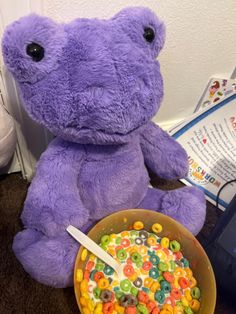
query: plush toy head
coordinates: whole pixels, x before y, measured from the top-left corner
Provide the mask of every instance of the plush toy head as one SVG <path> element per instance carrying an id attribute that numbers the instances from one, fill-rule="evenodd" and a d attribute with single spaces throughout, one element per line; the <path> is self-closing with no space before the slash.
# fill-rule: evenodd
<path id="1" fill-rule="evenodd" d="M 78 142 L 95 142 L 103 136 L 109 136 L 112 143 L 112 138 L 126 135 L 148 122 L 159 108 L 163 93 L 163 85 L 158 62 L 156 58 L 164 43 L 164 25 L 150 10 L 143 8 L 127 8 L 109 20 L 87 19 L 78 19 L 68 24 L 57 24 L 48 18 L 38 16 L 34 14 L 23 18 L 8 27 L 3 40 L 3 53 L 5 62 L 17 81 L 19 85 L 24 105 L 27 111 L 32 118 L 49 129 L 52 133 L 68 140 Z"/>

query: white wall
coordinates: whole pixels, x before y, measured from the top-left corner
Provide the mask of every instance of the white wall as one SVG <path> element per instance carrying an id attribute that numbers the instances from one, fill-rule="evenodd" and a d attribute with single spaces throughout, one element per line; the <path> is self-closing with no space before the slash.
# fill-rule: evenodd
<path id="1" fill-rule="evenodd" d="M 21 171 L 24 177 L 30 180 L 34 173 L 36 163 L 40 156 L 47 146 L 51 139 L 51 135 L 42 127 L 31 120 L 21 106 L 17 91 L 16 85 L 12 77 L 3 64 L 3 59 L 0 51 L 0 76 L 2 73 L 3 81 L 1 87 L 5 105 L 14 118 L 17 136 L 17 144 L 16 153 L 10 167 L 1 169 L 1 172 L 12 172 Z M 0 42 L 1 44 L 1 39 L 5 26 L 24 15 L 28 14 L 34 11 L 42 12 L 42 0 L 0 0 Z M 0 50 L 1 52 L 1 45 Z"/>
<path id="2" fill-rule="evenodd" d="M 160 56 L 160 60 L 165 84 L 165 94 L 163 103 L 161 108 L 154 120 L 167 125 L 173 120 L 180 120 L 192 113 L 206 84 L 211 76 L 217 76 L 230 77 L 236 64 L 236 0 L 216 0 L 212 1 L 206 0 L 118 0 L 111 1 L 103 0 L 41 0 L 43 13 L 59 21 L 67 21 L 79 17 L 90 17 L 109 18 L 119 10 L 124 7 L 129 6 L 146 6 L 150 8 L 155 12 L 165 21 L 167 29 L 167 35 L 166 44 Z"/>

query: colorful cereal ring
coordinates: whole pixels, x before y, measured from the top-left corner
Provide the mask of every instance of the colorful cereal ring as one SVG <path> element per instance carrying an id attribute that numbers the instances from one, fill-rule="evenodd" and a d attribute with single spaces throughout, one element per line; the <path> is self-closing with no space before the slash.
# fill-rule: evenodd
<path id="1" fill-rule="evenodd" d="M 179 251 L 174 254 L 177 260 L 181 260 L 183 258 L 183 254 Z"/>
<path id="2" fill-rule="evenodd" d="M 160 290 L 160 283 L 158 281 L 154 281 L 150 288 L 150 289 L 154 294 L 159 288 Z"/>
<path id="3" fill-rule="evenodd" d="M 114 310 L 119 314 L 124 314 L 125 312 L 125 308 L 121 306 L 116 302 L 115 302 L 114 306 Z"/>
<path id="4" fill-rule="evenodd" d="M 124 238 L 123 240 L 122 238 L 121 245 L 124 247 L 129 247 L 130 246 L 130 242 L 129 239 Z"/>
<path id="5" fill-rule="evenodd" d="M 149 301 L 149 297 L 147 293 L 143 291 L 139 291 L 138 294 L 138 298 L 139 302 L 145 303 L 145 304 Z"/>
<path id="6" fill-rule="evenodd" d="M 185 266 L 185 268 L 189 267 L 189 262 L 186 258 L 182 258 L 180 261 L 182 262 L 184 268 Z"/>
<path id="7" fill-rule="evenodd" d="M 184 277 L 185 273 L 185 272 L 182 268 L 178 267 L 176 267 L 176 269 L 174 271 L 174 276 L 180 277 Z"/>
<path id="8" fill-rule="evenodd" d="M 176 265 L 174 261 L 172 260 L 171 259 L 169 263 L 170 263 L 171 270 L 174 271 L 176 267 Z"/>
<path id="9" fill-rule="evenodd" d="M 119 245 L 120 243 L 121 245 L 121 242 L 122 238 L 120 237 L 118 237 L 115 239 L 115 243 Z"/>
<path id="10" fill-rule="evenodd" d="M 191 296 L 195 299 L 199 299 L 201 295 L 200 290 L 198 287 L 193 287 L 191 290 Z"/>
<path id="11" fill-rule="evenodd" d="M 172 288 L 170 295 L 176 300 L 180 300 L 180 299 L 182 295 L 181 291 L 180 290 L 176 288 Z"/>
<path id="12" fill-rule="evenodd" d="M 149 255 L 144 255 L 143 258 L 143 262 L 149 261 Z"/>
<path id="13" fill-rule="evenodd" d="M 159 314 L 160 313 L 160 309 L 157 307 L 155 307 L 152 311 L 151 313 L 154 314 Z"/>
<path id="14" fill-rule="evenodd" d="M 142 245 L 143 243 L 143 242 L 142 238 L 138 237 L 136 238 L 135 239 L 135 243 L 138 245 Z"/>
<path id="15" fill-rule="evenodd" d="M 169 246 L 169 242 L 170 242 L 169 238 L 165 237 L 162 238 L 160 243 L 162 248 L 168 248 Z"/>
<path id="16" fill-rule="evenodd" d="M 132 276 L 134 273 L 134 269 L 132 265 L 127 264 L 127 266 L 126 264 L 123 270 L 124 275 L 128 277 Z"/>
<path id="17" fill-rule="evenodd" d="M 189 290 L 185 290 L 184 293 L 184 295 L 188 301 L 191 301 L 193 299 L 191 294 L 191 290 L 187 289 Z"/>
<path id="18" fill-rule="evenodd" d="M 150 288 L 154 281 L 151 277 L 146 277 L 144 280 L 144 286 L 148 288 Z"/>
<path id="19" fill-rule="evenodd" d="M 151 229 L 152 229 L 153 232 L 158 234 L 158 233 L 162 232 L 163 228 L 161 224 L 157 223 L 156 223 L 154 224 L 153 224 Z"/>
<path id="20" fill-rule="evenodd" d="M 137 296 L 139 291 L 137 288 L 133 287 L 132 286 L 130 291 L 132 295 Z"/>
<path id="21" fill-rule="evenodd" d="M 81 269 L 77 269 L 76 272 L 76 280 L 77 282 L 81 282 L 83 279 L 83 270 Z"/>
<path id="22" fill-rule="evenodd" d="M 132 282 L 136 280 L 138 276 L 137 271 L 135 271 L 130 277 L 129 275 L 129 280 L 133 281 Z"/>
<path id="23" fill-rule="evenodd" d="M 156 252 L 156 254 L 161 260 L 165 260 L 166 259 L 166 255 L 163 251 L 159 250 Z"/>
<path id="24" fill-rule="evenodd" d="M 94 262 L 89 260 L 86 265 L 85 269 L 91 271 L 94 266 L 95 263 Z"/>
<path id="25" fill-rule="evenodd" d="M 149 276 L 154 279 L 157 279 L 159 276 L 159 272 L 157 268 L 153 267 L 149 272 Z"/>
<path id="26" fill-rule="evenodd" d="M 165 301 L 165 303 L 162 308 L 163 309 L 168 311 L 168 313 L 172 313 L 173 312 L 173 308 L 174 304 L 173 303 L 168 296 Z"/>
<path id="27" fill-rule="evenodd" d="M 199 310 L 200 306 L 200 302 L 196 299 L 192 299 L 190 302 L 190 304 L 189 304 L 191 309 L 195 312 L 197 312 Z"/>
<path id="28" fill-rule="evenodd" d="M 125 250 L 124 249 L 120 249 L 118 250 L 117 250 L 116 254 L 119 260 L 125 260 L 127 256 L 127 254 Z"/>
<path id="29" fill-rule="evenodd" d="M 122 231 L 121 233 L 121 237 L 129 236 L 129 232 L 127 231 Z"/>
<path id="30" fill-rule="evenodd" d="M 137 307 L 137 308 L 139 312 L 139 313 L 144 314 L 149 314 L 149 312 L 146 306 L 142 304 L 138 304 Z"/>
<path id="31" fill-rule="evenodd" d="M 123 291 L 128 292 L 130 290 L 131 286 L 131 282 L 127 279 L 123 279 L 120 283 L 120 286 Z"/>
<path id="32" fill-rule="evenodd" d="M 108 302 L 112 301 L 113 297 L 113 295 L 112 291 L 111 291 L 107 289 L 103 289 L 100 294 L 100 299 L 104 302 Z"/>
<path id="33" fill-rule="evenodd" d="M 104 274 L 101 272 L 96 272 L 94 275 L 94 281 L 97 282 L 102 278 L 104 277 Z"/>
<path id="34" fill-rule="evenodd" d="M 193 277 L 189 278 L 189 287 L 192 288 L 196 286 L 197 284 L 197 283 L 196 279 L 192 276 Z"/>
<path id="35" fill-rule="evenodd" d="M 168 265 L 164 262 L 160 262 L 158 265 L 158 269 L 162 271 L 167 271 L 168 269 Z"/>
<path id="36" fill-rule="evenodd" d="M 84 248 L 82 251 L 81 256 L 81 260 L 84 261 L 86 260 L 88 252 L 87 249 Z"/>
<path id="37" fill-rule="evenodd" d="M 155 246 L 157 242 L 156 239 L 157 238 L 152 237 L 148 237 L 147 240 L 147 244 L 150 246 Z"/>
<path id="38" fill-rule="evenodd" d="M 160 290 L 156 292 L 154 298 L 155 296 L 155 299 L 158 303 L 163 304 L 165 300 L 165 295 L 163 291 Z"/>
<path id="39" fill-rule="evenodd" d="M 170 241 L 170 245 L 169 245 L 172 252 L 176 252 L 180 251 L 181 246 L 179 242 L 175 240 L 171 240 L 173 241 Z"/>
<path id="40" fill-rule="evenodd" d="M 178 282 L 180 286 L 182 289 L 186 289 L 189 285 L 188 280 L 184 277 L 180 277 L 178 280 Z"/>
<path id="41" fill-rule="evenodd" d="M 184 310 L 182 306 L 180 305 L 175 305 L 173 309 L 173 314 L 184 314 Z"/>
<path id="42" fill-rule="evenodd" d="M 84 276 L 84 279 L 89 280 L 90 276 L 90 271 L 86 270 L 84 272 L 83 278 Z"/>
<path id="43" fill-rule="evenodd" d="M 187 314 L 194 314 L 194 313 L 190 307 L 188 306 L 184 308 L 184 313 Z"/>
<path id="44" fill-rule="evenodd" d="M 108 303 L 103 303 L 103 307 L 102 310 L 104 314 L 112 314 L 114 310 L 114 304 L 111 302 L 106 302 Z"/>
<path id="45" fill-rule="evenodd" d="M 96 286 L 93 290 L 93 294 L 96 299 L 99 299 L 101 293 L 101 289 L 97 287 Z"/>
<path id="46" fill-rule="evenodd" d="M 150 300 L 149 300 L 146 305 L 147 309 L 148 309 L 149 313 L 152 313 L 153 309 L 156 308 L 156 303 L 154 301 Z"/>
<path id="47" fill-rule="evenodd" d="M 182 304 L 185 308 L 186 307 L 190 304 L 189 303 L 185 296 L 182 296 L 181 299 Z"/>
<path id="48" fill-rule="evenodd" d="M 144 228 L 144 226 L 143 222 L 139 221 L 135 221 L 137 222 L 134 222 L 133 227 L 134 230 L 140 230 Z"/>
<path id="49" fill-rule="evenodd" d="M 160 259 L 157 255 L 153 254 L 150 256 L 150 262 L 154 265 L 155 265 L 159 264 L 160 260 Z"/>
<path id="50" fill-rule="evenodd" d="M 102 278 L 98 280 L 97 284 L 100 289 L 107 289 L 109 285 L 109 282 L 107 278 Z"/>
<path id="51" fill-rule="evenodd" d="M 104 269 L 105 276 L 106 275 L 108 275 L 109 276 L 113 274 L 114 273 L 114 269 L 107 265 L 106 265 Z"/>
<path id="52" fill-rule="evenodd" d="M 161 285 L 161 290 L 166 294 L 170 292 L 171 291 L 171 287 L 170 283 L 165 280 L 163 280 L 162 282 L 161 280 L 160 287 Z"/>
<path id="53" fill-rule="evenodd" d="M 129 307 L 126 307 L 125 312 L 125 314 L 136 314 L 137 312 L 136 307 L 131 306 L 127 306 Z"/>
<path id="54" fill-rule="evenodd" d="M 185 274 L 188 279 L 190 279 L 193 275 L 192 270 L 188 267 L 183 270 L 185 270 Z"/>
<path id="55" fill-rule="evenodd" d="M 106 245 L 110 243 L 110 236 L 108 235 L 103 235 L 101 238 L 101 243 L 105 244 Z"/>
<path id="56" fill-rule="evenodd" d="M 130 233 L 131 237 L 137 237 L 139 234 L 140 233 L 136 230 L 131 230 Z"/>
<path id="57" fill-rule="evenodd" d="M 148 232 L 145 230 L 141 230 L 139 233 L 139 237 L 145 240 L 146 239 L 148 238 Z"/>
<path id="58" fill-rule="evenodd" d="M 135 252 L 133 254 L 132 252 L 131 259 L 134 263 L 135 263 L 142 260 L 142 257 L 139 253 Z"/>
<path id="59" fill-rule="evenodd" d="M 165 280 L 171 283 L 174 281 L 174 276 L 169 272 L 167 271 L 163 273 L 163 278 L 164 276 Z"/>
<path id="60" fill-rule="evenodd" d="M 139 247 L 139 250 L 140 254 L 144 255 L 145 254 L 147 253 L 147 247 L 143 245 Z"/>
<path id="61" fill-rule="evenodd" d="M 120 305 L 122 305 L 124 307 L 132 306 L 136 306 L 138 302 L 137 298 L 135 298 L 137 297 L 131 294 L 126 294 L 122 296 L 119 301 Z"/>
<path id="62" fill-rule="evenodd" d="M 139 288 L 143 287 L 142 286 L 143 281 L 142 280 L 139 276 L 133 283 L 135 287 Z"/>
<path id="63" fill-rule="evenodd" d="M 100 263 L 96 263 L 95 268 L 97 271 L 102 271 L 103 270 L 105 266 L 104 263 L 98 262 Z"/>
<path id="64" fill-rule="evenodd" d="M 116 300 L 117 298 L 119 300 L 124 294 L 125 293 L 119 290 L 115 291 Z"/>
<path id="65" fill-rule="evenodd" d="M 142 268 L 147 271 L 151 269 L 152 269 L 153 265 L 150 261 L 147 261 L 142 264 Z"/>

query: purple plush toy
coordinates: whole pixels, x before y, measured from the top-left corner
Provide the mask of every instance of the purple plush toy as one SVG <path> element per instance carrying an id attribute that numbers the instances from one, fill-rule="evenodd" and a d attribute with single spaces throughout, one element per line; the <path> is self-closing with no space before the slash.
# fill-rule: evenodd
<path id="1" fill-rule="evenodd" d="M 56 137 L 42 155 L 38 163 L 36 174 L 30 186 L 21 218 L 26 228 L 14 238 L 13 250 L 26 271 L 39 282 L 56 287 L 72 286 L 73 270 L 78 245 L 67 233 L 65 229 L 70 223 L 85 232 L 98 220 L 118 210 L 132 208 L 144 208 L 159 211 L 176 219 L 188 228 L 193 234 L 197 234 L 203 225 L 205 217 L 205 199 L 203 193 L 196 188 L 186 187 L 171 191 L 164 191 L 148 187 L 149 179 L 145 164 L 160 177 L 168 179 L 184 178 L 188 171 L 187 155 L 183 148 L 161 129 L 150 121 L 159 108 L 163 94 L 163 83 L 158 62 L 156 58 L 164 43 L 165 30 L 162 22 L 148 8 L 126 8 L 109 20 L 87 19 L 78 19 L 68 24 L 57 24 L 48 18 L 35 15 L 24 17 L 7 28 L 3 40 L 3 53 L 5 62 L 18 83 L 24 105 L 30 117 L 49 129 Z"/>

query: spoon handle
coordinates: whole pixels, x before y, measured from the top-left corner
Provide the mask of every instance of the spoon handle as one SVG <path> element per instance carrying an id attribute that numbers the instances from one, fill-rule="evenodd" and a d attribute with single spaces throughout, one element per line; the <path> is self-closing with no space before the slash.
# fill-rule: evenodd
<path id="1" fill-rule="evenodd" d="M 120 264 L 114 259 L 98 245 L 86 235 L 78 229 L 71 225 L 69 225 L 66 230 L 70 235 L 86 248 L 91 252 L 102 260 L 111 267 L 118 273 L 120 270 Z"/>

